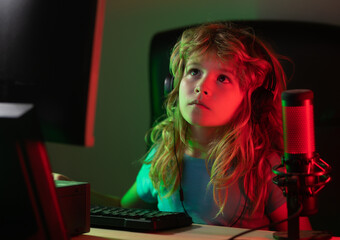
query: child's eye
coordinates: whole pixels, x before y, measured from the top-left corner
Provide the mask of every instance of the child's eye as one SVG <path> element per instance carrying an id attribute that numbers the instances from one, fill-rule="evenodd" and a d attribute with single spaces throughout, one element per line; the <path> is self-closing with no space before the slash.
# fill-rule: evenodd
<path id="1" fill-rule="evenodd" d="M 217 79 L 220 83 L 221 82 L 230 83 L 230 81 L 229 77 L 228 77 L 224 75 L 219 75 Z"/>
<path id="2" fill-rule="evenodd" d="M 188 71 L 188 72 L 190 76 L 196 76 L 200 74 L 200 70 L 195 68 L 191 69 Z"/>

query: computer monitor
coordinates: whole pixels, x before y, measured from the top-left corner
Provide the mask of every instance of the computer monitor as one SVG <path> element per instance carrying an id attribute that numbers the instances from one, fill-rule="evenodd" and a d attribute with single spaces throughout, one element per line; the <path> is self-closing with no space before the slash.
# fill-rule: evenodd
<path id="1" fill-rule="evenodd" d="M 101 4 L 104 0 L 77 0 L 73 1 L 61 0 L 0 0 L 0 102 L 34 103 L 40 120 L 43 136 L 46 141 L 89 146 L 94 145 L 93 129 L 95 114 L 96 98 L 103 23 L 103 10 L 97 9 L 97 3 Z"/>
<path id="2" fill-rule="evenodd" d="M 69 237 L 64 223 L 58 201 L 49 161 L 44 142 L 48 141 L 85 146 L 91 146 L 95 143 L 93 135 L 96 99 L 105 5 L 105 0 L 77 0 L 73 1 L 61 0 L 0 0 L 0 155 L 2 172 L 0 176 L 1 207 L 0 222 L 1 235 L 13 239 L 65 239 Z"/>

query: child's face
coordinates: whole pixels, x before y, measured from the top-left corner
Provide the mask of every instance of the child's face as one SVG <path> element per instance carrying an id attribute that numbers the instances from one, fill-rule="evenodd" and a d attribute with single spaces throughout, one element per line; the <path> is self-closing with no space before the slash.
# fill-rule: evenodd
<path id="1" fill-rule="evenodd" d="M 180 111 L 184 119 L 191 125 L 205 127 L 219 127 L 227 124 L 231 119 L 240 105 L 245 95 L 245 94 L 240 88 L 234 65 L 232 60 L 227 60 L 223 61 L 213 53 L 208 53 L 201 56 L 194 55 L 189 58 L 179 87 L 179 103 Z"/>

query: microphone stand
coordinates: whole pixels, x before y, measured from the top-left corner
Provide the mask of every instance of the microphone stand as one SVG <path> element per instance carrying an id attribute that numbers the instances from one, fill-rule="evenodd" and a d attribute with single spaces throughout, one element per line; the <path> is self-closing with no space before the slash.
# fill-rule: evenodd
<path id="1" fill-rule="evenodd" d="M 301 204 L 299 204 L 298 193 L 298 178 L 295 176 L 293 176 L 288 178 L 286 183 L 287 191 L 287 201 L 288 219 L 289 217 L 288 224 L 288 232 L 276 232 L 273 234 L 275 239 L 286 239 L 295 240 L 300 239 L 299 222 L 299 217 L 301 210 Z"/>
<path id="2" fill-rule="evenodd" d="M 322 231 L 300 231 L 299 216 L 303 209 L 303 207 L 299 198 L 301 195 L 301 188 L 313 187 L 313 195 L 315 195 L 330 181 L 329 172 L 331 171 L 331 167 L 317 156 L 316 159 L 317 166 L 319 170 L 309 174 L 303 173 L 288 173 L 277 170 L 285 167 L 284 164 L 274 166 L 273 171 L 277 176 L 272 181 L 281 188 L 283 192 L 287 199 L 288 223 L 288 231 L 280 232 L 275 232 L 273 235 L 275 239 L 283 240 L 284 239 L 294 240 L 303 239 L 318 239 L 327 240 L 332 237 L 329 233 Z M 319 181 L 312 183 L 306 185 L 306 179 L 312 177 L 317 177 L 319 176 L 326 176 L 326 179 L 323 181 Z"/>
<path id="3" fill-rule="evenodd" d="M 300 206 L 298 198 L 298 181 L 297 177 L 292 177 L 288 180 L 287 189 L 288 187 L 287 199 L 287 203 L 288 217 L 290 217 L 298 212 L 301 207 Z M 295 240 L 300 238 L 299 225 L 299 216 L 298 216 L 288 220 L 288 239 L 290 239 Z"/>

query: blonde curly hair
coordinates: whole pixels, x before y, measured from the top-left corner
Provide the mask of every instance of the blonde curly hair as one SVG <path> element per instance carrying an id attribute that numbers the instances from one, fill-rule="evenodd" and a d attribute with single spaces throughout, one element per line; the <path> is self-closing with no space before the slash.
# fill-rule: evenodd
<path id="1" fill-rule="evenodd" d="M 228 187 L 237 182 L 240 178 L 244 178 L 244 189 L 246 189 L 250 204 L 250 214 L 254 213 L 265 201 L 268 181 L 271 181 L 271 167 L 267 157 L 274 152 L 282 154 L 283 148 L 282 138 L 281 93 L 286 88 L 286 80 L 284 72 L 276 54 L 266 45 L 254 35 L 252 29 L 240 28 L 231 23 L 209 23 L 185 30 L 173 49 L 170 61 L 170 70 L 174 77 L 174 88 L 167 98 L 165 104 L 166 116 L 151 129 L 147 136 L 151 141 L 156 151 L 153 158 L 149 164 L 151 164 L 150 177 L 155 188 L 159 191 L 166 191 L 168 197 L 180 186 L 180 172 L 177 168 L 176 156 L 181 168 L 184 153 L 190 139 L 190 129 L 187 122 L 183 118 L 178 107 L 179 87 L 187 61 L 194 54 L 204 54 L 208 52 L 214 52 L 222 59 L 228 59 L 232 58 L 238 67 L 237 72 L 240 87 L 245 93 L 245 97 L 233 119 L 218 133 L 219 137 L 210 143 L 206 163 L 212 166 L 209 171 L 210 177 L 210 183 L 213 187 L 214 200 L 220 210 L 217 215 L 223 212 L 228 195 Z M 272 77 L 277 84 L 273 92 L 273 101 L 270 101 L 265 117 L 259 120 L 254 117 L 254 105 L 252 97 L 254 90 L 261 86 L 267 86 Z"/>

